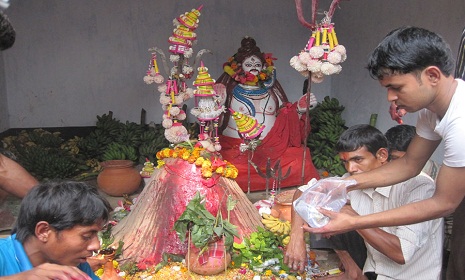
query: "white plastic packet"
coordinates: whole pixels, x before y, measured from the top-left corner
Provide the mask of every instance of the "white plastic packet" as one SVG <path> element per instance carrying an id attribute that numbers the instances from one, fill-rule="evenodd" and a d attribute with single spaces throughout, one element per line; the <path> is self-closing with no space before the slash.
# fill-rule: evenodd
<path id="1" fill-rule="evenodd" d="M 347 193 L 346 189 L 348 186 L 356 184 L 356 180 L 345 180 L 339 177 L 330 177 L 318 181 L 302 193 L 302 194 L 293 204 L 295 210 L 311 227 L 318 228 L 325 226 L 329 222 L 330 218 L 322 214 L 316 209 L 319 207 L 337 212 L 347 203 Z"/>

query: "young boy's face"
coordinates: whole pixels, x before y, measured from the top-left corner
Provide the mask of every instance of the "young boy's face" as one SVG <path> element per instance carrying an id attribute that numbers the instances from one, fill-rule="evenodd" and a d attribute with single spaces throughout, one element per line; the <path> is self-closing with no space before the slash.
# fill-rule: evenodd
<path id="1" fill-rule="evenodd" d="M 63 265 L 76 266 L 86 261 L 87 257 L 92 256 L 93 252 L 100 250 L 100 244 L 97 233 L 102 230 L 103 224 L 98 223 L 88 226 L 77 225 L 69 229 L 63 230 L 59 232 L 53 229 L 50 229 L 47 242 L 44 244 L 42 252 L 45 259 L 49 262 Z"/>
<path id="2" fill-rule="evenodd" d="M 372 153 L 368 151 L 366 147 L 362 147 L 352 152 L 340 152 L 339 156 L 344 165 L 346 170 L 352 175 L 354 174 L 366 172 L 374 169 L 382 165 L 387 159 L 381 158 L 383 157 L 373 155 Z"/>

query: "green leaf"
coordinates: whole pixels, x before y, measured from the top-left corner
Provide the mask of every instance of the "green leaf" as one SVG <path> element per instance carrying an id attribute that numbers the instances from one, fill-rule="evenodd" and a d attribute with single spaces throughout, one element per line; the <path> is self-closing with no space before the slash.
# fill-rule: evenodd
<path id="1" fill-rule="evenodd" d="M 237 204 L 237 200 L 232 199 L 232 196 L 230 195 L 228 195 L 227 202 L 227 210 L 229 211 L 233 210 L 236 204 Z"/>

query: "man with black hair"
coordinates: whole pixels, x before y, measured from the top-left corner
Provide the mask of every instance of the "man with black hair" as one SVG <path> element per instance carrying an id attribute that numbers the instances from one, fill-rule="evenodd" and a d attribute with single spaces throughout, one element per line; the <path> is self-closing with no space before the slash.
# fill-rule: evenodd
<path id="1" fill-rule="evenodd" d="M 321 213 L 332 219 L 324 228 L 314 229 L 304 226 L 305 230 L 316 233 L 336 234 L 356 229 L 411 224 L 446 216 L 452 213 L 454 221 L 462 221 L 465 217 L 465 150 L 462 143 L 465 138 L 465 81 L 453 77 L 454 62 L 449 45 L 442 37 L 435 33 L 419 27 L 403 27 L 391 31 L 374 50 L 368 62 L 368 69 L 371 76 L 379 81 L 387 90 L 388 102 L 394 102 L 398 109 L 404 109 L 408 112 L 419 112 L 416 128 L 416 134 L 403 157 L 371 171 L 354 175 L 348 178 L 357 181 L 348 190 L 362 189 L 380 187 L 404 181 L 417 175 L 444 138 L 444 159 L 436 179 L 436 191 L 432 197 L 380 213 L 355 217 L 321 209 Z M 465 243 L 463 239 L 465 232 L 465 223 L 454 223 L 452 231 L 451 250 L 447 270 L 447 279 L 456 280 L 465 279 Z"/>
<path id="2" fill-rule="evenodd" d="M 0 240 L 0 279 L 28 279 L 92 280 L 98 280 L 87 262 L 87 258 L 100 249 L 100 243 L 97 235 L 108 221 L 111 208 L 107 200 L 101 196 L 96 188 L 83 182 L 64 181 L 42 183 L 34 187 L 23 199 L 20 208 L 17 221 L 11 236 Z"/>
<path id="3" fill-rule="evenodd" d="M 334 279 L 440 279 L 442 263 L 442 251 L 443 229 L 442 219 L 437 219 L 430 221 L 406 226 L 363 229 L 332 236 L 330 239 L 334 249 L 342 263 L 345 273 Z M 343 207 L 341 212 L 351 216 L 365 215 L 397 207 L 401 205 L 431 197 L 435 188 L 434 181 L 427 174 L 423 174 L 396 185 L 349 192 L 348 197 L 350 204 Z M 354 125 L 342 133 L 335 147 L 348 173 L 344 176 L 364 173 L 385 165 L 389 160 L 388 142 L 385 136 L 375 127 L 368 125 Z M 286 252 L 285 261 L 292 266 L 289 260 L 298 257 L 299 248 L 305 250 L 302 243 L 297 247 L 292 247 L 295 251 Z M 300 217 L 295 220 L 293 215 L 292 222 L 291 243 L 294 237 L 299 238 L 299 232 L 295 225 Z M 298 191 L 306 191 L 302 187 Z"/>

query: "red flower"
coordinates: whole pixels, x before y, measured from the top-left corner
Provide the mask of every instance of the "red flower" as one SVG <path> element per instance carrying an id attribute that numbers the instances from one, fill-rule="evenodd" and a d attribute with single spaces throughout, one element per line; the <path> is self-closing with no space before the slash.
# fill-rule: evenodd
<path id="1" fill-rule="evenodd" d="M 274 58 L 272 55 L 272 53 L 264 53 L 264 57 L 266 62 L 268 65 L 268 66 L 272 66 L 274 65 L 273 60 L 277 60 L 277 58 Z"/>
<path id="2" fill-rule="evenodd" d="M 249 72 L 247 72 L 245 73 L 246 77 L 246 81 L 254 81 L 256 78 L 257 77 L 253 74 Z"/>

